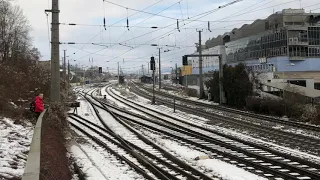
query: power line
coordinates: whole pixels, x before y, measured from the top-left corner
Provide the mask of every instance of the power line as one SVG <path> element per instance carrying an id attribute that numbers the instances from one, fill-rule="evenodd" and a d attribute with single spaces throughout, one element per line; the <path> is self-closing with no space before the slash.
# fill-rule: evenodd
<path id="1" fill-rule="evenodd" d="M 143 9 L 144 10 L 149 8 L 163 1 L 164 0 L 160 0 L 158 1 L 155 3 L 154 3 L 151 5 Z M 87 42 L 89 42 L 96 38 L 101 32 L 103 32 L 103 30 L 101 31 L 100 29 L 99 33 L 92 38 Z M 110 26 L 114 25 L 126 19 L 127 18 L 124 18 L 116 22 L 111 25 Z M 137 13 L 135 13 L 129 16 L 130 17 L 131 17 L 139 13 L 138 11 Z M 83 45 L 85 46 L 81 47 L 82 50 L 86 45 Z M 76 52 L 72 54 L 77 54 L 75 53 L 79 52 L 79 50 Z M 109 32 L 109 38 L 110 36 L 110 30 Z M 99 52 L 98 50 L 97 52 Z M 113 52 L 113 49 L 112 50 Z"/>
<path id="2" fill-rule="evenodd" d="M 222 8 L 226 7 L 235 3 L 238 2 L 243 1 L 241 0 L 237 0 L 233 1 L 225 5 L 221 6 L 220 6 L 216 9 L 215 10 L 215 11 L 208 11 L 211 12 L 206 15 L 208 15 L 214 12 L 217 11 Z M 157 31 L 161 30 L 162 29 L 157 29 L 157 30 L 147 33 L 144 34 L 139 36 L 135 37 L 135 39 L 141 37 L 145 36 L 146 35 L 150 34 Z M 129 52 L 134 49 L 138 47 L 136 47 L 132 49 L 124 53 L 125 55 L 128 52 Z M 174 22 L 173 24 L 171 24 L 167 26 L 164 27 L 169 27 L 175 24 Z M 129 40 L 121 42 L 122 43 L 132 40 L 133 39 L 129 39 Z M 194 21 L 190 21 L 190 22 L 186 24 L 189 24 Z M 197 15 L 193 17 L 191 17 L 191 19 L 197 16 L 199 16 Z M 205 16 L 203 16 L 197 19 L 196 20 L 200 19 L 201 18 Z M 100 51 L 104 49 L 102 49 L 100 50 L 95 52 L 95 53 Z M 171 31 L 169 32 L 171 32 L 175 31 L 173 30 Z M 113 59 L 119 58 L 117 57 Z M 153 38 L 151 41 L 154 40 Z M 137 11 L 136 15 L 138 13 Z M 155 15 L 157 15 L 156 13 Z M 85 55 L 84 57 L 86 57 Z M 111 47 L 112 49 L 112 46 Z"/>
<path id="3" fill-rule="evenodd" d="M 233 4 L 236 2 L 238 2 L 242 0 L 237 0 L 235 1 L 234 1 L 222 6 L 219 6 L 216 10 L 217 11 L 221 9 L 221 7 L 224 7 L 223 8 Z M 147 42 L 144 43 L 148 43 L 156 39 L 163 37 L 163 35 L 165 35 L 174 31 L 176 30 L 171 30 L 173 31 L 170 31 L 162 35 L 152 39 L 153 40 L 151 40 Z M 111 61 L 120 57 L 124 54 L 125 54 L 131 51 L 132 50 L 134 50 L 132 49 L 130 50 L 129 50 L 122 54 L 112 59 Z M 191 21 L 186 24 L 181 26 L 184 26 L 193 22 L 194 21 Z M 172 24 L 167 26 L 164 27 L 168 27 L 174 25 L 175 23 Z M 202 16 L 202 17 L 195 19 L 197 20 L 205 16 Z M 210 13 L 206 15 L 206 16 L 210 14 Z M 145 34 L 149 34 L 151 33 L 147 33 Z M 160 29 L 155 30 L 157 31 Z M 133 48 L 135 49 L 136 48 L 138 47 Z M 153 32 L 155 32 L 154 30 Z"/>
<path id="4" fill-rule="evenodd" d="M 117 58 L 122 56 L 122 55 L 127 53 L 131 51 L 133 49 L 129 50 L 124 53 L 123 53 L 115 58 L 111 59 L 113 60 Z M 281 5 L 290 3 L 296 1 L 296 0 L 292 1 L 289 2 L 283 3 L 273 6 L 270 6 L 273 7 Z M 151 41 L 155 39 L 163 37 L 163 35 L 162 35 L 160 36 L 159 36 L 151 40 Z M 208 15 L 210 14 L 205 14 L 207 15 L 204 15 L 198 18 L 199 19 Z M 235 3 L 233 2 L 237 2 L 238 1 L 234 1 L 230 3 L 228 4 L 230 5 Z M 173 31 L 170 31 L 164 34 L 167 34 L 172 32 L 175 30 L 171 30 Z M 258 9 L 260 10 L 267 9 L 265 8 L 261 8 L 263 9 Z M 211 12 L 215 12 L 214 9 L 213 11 L 209 11 Z M 220 7 L 217 9 L 215 10 L 218 10 L 220 9 Z M 192 22 L 188 22 L 187 24 L 191 23 Z M 225 7 L 227 6 L 222 6 Z M 269 8 L 270 8 L 270 7 L 266 7 Z M 257 9 L 256 11 L 258 11 Z M 203 14 L 202 12 L 201 14 Z M 198 16 L 197 14 L 196 16 Z M 192 18 L 194 18 L 193 16 Z M 171 26 L 170 24 L 169 26 Z M 167 25 L 166 27 L 168 27 Z M 155 32 L 154 30 L 153 32 Z M 149 40 L 148 42 L 150 42 Z"/>
<path id="5" fill-rule="evenodd" d="M 172 5 L 157 13 L 160 13 L 170 8 L 176 4 L 178 3 L 176 3 Z M 134 27 L 139 24 L 153 17 L 153 16 L 150 17 L 144 20 L 133 26 L 131 27 Z M 121 42 L 121 43 L 136 39 L 136 38 L 141 37 L 139 36 L 137 37 L 133 37 L 135 38 L 131 39 Z M 120 40 L 123 35 L 122 34 L 116 42 L 118 42 Z M 160 1 L 157 2 L 157 3 L 153 4 L 154 5 L 158 3 L 162 1 L 164 0 L 162 0 Z M 113 46 L 110 46 L 112 50 L 113 53 Z M 110 36 L 110 28 L 109 30 L 109 38 Z M 102 51 L 100 50 L 98 51 L 97 51 L 94 53 Z M 134 14 L 133 15 L 140 13 L 138 12 Z M 111 25 L 117 24 L 115 23 Z M 152 6 L 151 4 L 151 6 L 148 6 L 151 7 Z M 145 9 L 149 8 L 148 7 L 146 8 Z M 126 33 L 126 32 L 127 31 L 123 32 Z M 108 26 L 109 27 L 112 25 Z M 124 19 L 126 19 L 125 17 Z M 119 20 L 118 22 L 120 22 Z M 149 32 L 148 34 L 150 34 Z"/>
<path id="6" fill-rule="evenodd" d="M 142 45 L 150 46 L 154 46 L 169 47 L 189 47 L 191 46 L 181 45 L 172 45 L 162 44 L 164 45 L 158 44 L 122 44 L 125 45 L 135 45 L 144 46 Z M 96 45 L 101 46 L 106 45 L 121 44 L 119 43 L 84 43 L 68 42 L 61 42 L 61 44 L 70 44 L 68 45 L 73 44 L 73 45 L 75 44 L 79 44 L 79 45 L 83 44 L 90 45 Z"/>
<path id="7" fill-rule="evenodd" d="M 137 25 L 141 24 L 141 23 L 146 21 L 155 16 L 153 14 L 152 16 L 148 18 L 143 20 L 136 24 L 130 27 L 132 28 L 137 27 Z M 162 10 L 155 14 L 158 14 L 164 11 L 165 11 L 170 8 L 177 4 L 178 3 L 174 3 L 174 4 Z M 128 41 L 133 40 L 134 40 L 138 37 L 133 37 L 132 39 L 128 40 Z M 119 38 L 116 42 L 120 41 L 119 40 L 123 35 L 119 37 Z M 180 2 L 182 0 L 178 1 Z M 126 41 L 124 41 L 124 42 L 128 42 Z M 149 32 L 148 34 L 150 34 Z M 121 43 L 123 43 L 122 41 Z"/>
<path id="8" fill-rule="evenodd" d="M 100 27 L 104 25 L 102 24 L 91 24 L 75 23 L 60 23 L 60 25 L 71 26 L 93 26 L 93 27 L 95 26 Z M 200 22 L 206 22 L 202 24 L 206 24 L 208 22 L 240 22 L 253 21 L 257 19 L 249 19 L 243 20 L 239 19 L 239 20 L 217 20 L 203 21 Z M 121 26 L 119 26 L 111 25 L 107 27 L 113 28 L 122 27 L 120 28 L 124 28 L 127 27 L 123 25 Z M 130 27 L 137 27 L 137 28 L 141 27 L 141 26 L 136 26 L 142 22 L 139 22 L 139 23 L 133 26 Z M 143 25 L 142 28 L 152 28 L 150 27 L 143 27 Z M 153 26 L 156 27 L 158 26 Z"/>
<path id="9" fill-rule="evenodd" d="M 197 21 L 201 22 L 199 21 L 201 20 L 192 20 L 180 18 L 177 18 L 161 15 L 149 12 L 143 10 L 139 10 L 124 6 L 110 1 L 105 0 L 105 2 L 107 2 L 114 5 L 124 8 L 128 9 L 142 13 L 149 14 L 155 16 L 157 16 L 173 20 L 188 21 Z M 233 1 L 222 6 L 219 6 L 218 9 L 220 9 L 230 5 L 234 4 L 238 2 L 243 1 L 244 0 L 236 0 L 234 1 Z M 208 13 L 211 13 L 209 12 L 205 12 L 203 13 L 202 13 L 198 15 L 197 16 Z M 177 3 L 181 4 L 180 3 L 182 0 Z M 202 22 L 208 22 L 206 21 L 201 21 Z"/>

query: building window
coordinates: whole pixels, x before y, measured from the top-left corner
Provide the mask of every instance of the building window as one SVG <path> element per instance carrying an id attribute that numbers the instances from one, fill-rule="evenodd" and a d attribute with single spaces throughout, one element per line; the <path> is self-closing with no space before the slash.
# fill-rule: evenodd
<path id="1" fill-rule="evenodd" d="M 320 27 L 309 27 L 308 30 L 309 45 L 320 45 Z"/>

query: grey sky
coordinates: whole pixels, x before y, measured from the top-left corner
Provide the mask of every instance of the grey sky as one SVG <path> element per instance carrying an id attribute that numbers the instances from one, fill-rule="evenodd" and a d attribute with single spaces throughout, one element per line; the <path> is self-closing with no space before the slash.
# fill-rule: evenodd
<path id="1" fill-rule="evenodd" d="M 319 0 L 280 0 L 246 0 L 222 9 L 200 19 L 205 22 L 191 22 L 189 21 L 179 22 L 181 33 L 173 29 L 177 27 L 175 18 L 184 19 L 214 9 L 232 1 L 208 0 L 111 0 L 109 1 L 131 8 L 141 10 L 153 4 L 158 3 L 144 11 L 157 13 L 171 6 L 173 6 L 159 14 L 161 15 L 171 17 L 175 19 L 170 19 L 143 13 L 139 13 L 129 18 L 130 32 L 126 27 L 126 20 L 120 22 L 114 25 L 119 27 L 108 27 L 106 31 L 102 27 L 96 26 L 72 26 L 60 25 L 60 42 L 91 43 L 99 43 L 104 45 L 81 44 L 71 45 L 61 45 L 61 57 L 63 49 L 67 49 L 67 53 L 73 64 L 77 63 L 83 65 L 93 65 L 114 68 L 119 60 L 122 67 L 131 68 L 126 70 L 137 71 L 142 64 L 146 65 L 151 55 L 157 56 L 157 47 L 153 47 L 147 44 L 159 44 L 172 46 L 176 45 L 178 47 L 163 47 L 162 52 L 168 49 L 172 51 L 166 53 L 162 53 L 162 66 L 167 69 L 176 62 L 181 64 L 181 56 L 185 54 L 193 53 L 195 44 L 198 40 L 198 34 L 195 29 L 203 29 L 203 43 L 209 38 L 230 30 L 235 27 L 239 27 L 246 23 L 249 23 L 258 18 L 265 18 L 273 12 L 279 11 L 285 8 L 299 8 L 300 5 L 308 11 L 313 10 L 320 13 L 320 4 Z M 89 24 L 102 25 L 104 15 L 105 16 L 107 26 L 112 24 L 137 12 L 113 5 L 107 2 L 103 3 L 102 0 L 60 0 L 60 23 L 66 23 Z M 44 10 L 51 7 L 51 0 L 15 0 L 14 3 L 20 5 L 31 24 L 33 28 L 32 36 L 34 39 L 34 45 L 39 48 L 43 56 L 41 60 L 46 60 L 50 59 L 47 21 Z M 233 14 L 223 22 L 211 22 L 211 33 L 207 29 L 207 23 L 204 21 L 214 21 L 222 19 Z M 174 25 L 164 29 L 153 29 L 147 27 L 155 26 L 162 27 L 172 24 Z M 89 63 L 89 58 L 94 58 L 93 64 Z M 142 21 L 136 28 L 132 26 Z M 146 33 L 150 33 L 144 36 L 137 37 Z M 102 50 L 94 54 L 90 54 L 99 50 Z M 49 16 L 49 24 L 51 21 L 51 16 Z M 124 45 L 113 44 L 117 42 Z M 163 37 L 160 39 L 156 37 Z M 104 47 L 114 45 L 111 47 Z"/>

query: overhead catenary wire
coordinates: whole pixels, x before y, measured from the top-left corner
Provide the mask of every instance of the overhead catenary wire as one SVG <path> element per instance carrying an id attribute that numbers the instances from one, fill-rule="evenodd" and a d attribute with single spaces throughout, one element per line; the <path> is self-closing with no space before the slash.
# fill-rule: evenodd
<path id="1" fill-rule="evenodd" d="M 320 3 L 316 3 L 318 4 L 309 5 L 304 7 L 304 8 L 312 6 L 319 4 L 320 4 Z M 245 29 L 248 30 L 256 30 L 252 28 L 250 29 Z M 166 56 L 162 57 L 165 58 L 165 57 Z M 320 8 L 319 7 L 319 9 L 320 9 Z M 300 16 L 300 15 L 299 14 L 299 16 Z M 234 24 L 233 23 L 233 25 L 234 25 Z M 226 26 L 225 25 L 225 27 L 226 27 Z M 169 54 L 169 56 L 170 56 L 170 55 Z"/>
<path id="2" fill-rule="evenodd" d="M 178 3 L 176 3 L 172 5 L 157 13 L 160 13 L 164 11 L 177 4 Z M 146 20 L 147 20 L 153 17 L 153 16 L 150 17 L 138 23 L 139 24 L 140 24 Z M 164 0 L 161 0 L 156 3 L 150 6 L 148 6 L 150 7 Z M 102 51 L 103 49 L 99 50 L 95 52 L 93 53 L 96 53 Z M 132 38 L 135 39 L 140 37 L 142 36 L 137 36 L 139 37 Z M 113 46 L 111 46 L 112 52 L 113 50 Z M 118 40 L 122 37 L 121 35 Z M 128 41 L 132 40 L 133 39 L 129 39 Z M 140 13 L 138 12 L 136 13 L 134 14 L 136 14 Z M 111 24 L 113 25 L 117 23 L 117 22 L 113 24 Z M 132 26 L 131 27 L 131 28 L 135 26 L 136 25 Z M 146 8 L 144 9 L 147 9 L 148 7 Z M 109 26 L 107 27 L 110 27 L 111 25 Z M 128 42 L 126 41 L 125 41 L 123 42 Z M 122 20 L 118 21 L 119 22 Z M 150 34 L 149 32 L 148 34 Z M 144 35 L 146 35 L 145 33 Z M 122 41 L 121 43 L 123 43 Z M 85 55 L 84 57 L 86 57 Z M 110 31 L 109 32 L 110 34 Z"/>
<path id="3" fill-rule="evenodd" d="M 221 7 L 224 7 L 223 8 L 233 4 L 236 2 L 240 2 L 242 0 L 237 0 L 233 1 L 223 6 L 219 6 L 220 7 L 216 8 L 216 12 L 217 11 L 221 9 Z M 165 35 L 170 33 L 174 31 L 173 29 L 172 31 L 170 31 L 164 34 L 150 40 L 150 41 L 144 43 L 148 43 L 156 39 L 163 37 Z M 129 50 L 116 57 L 111 60 L 109 61 L 111 61 L 120 57 L 124 54 L 125 54 L 131 51 L 132 50 L 134 50 L 132 49 L 130 50 Z M 187 22 L 186 25 L 192 23 L 193 22 L 195 21 L 189 21 L 191 22 Z M 169 27 L 173 25 L 171 24 L 167 26 L 164 27 Z M 203 16 L 199 18 L 197 19 L 199 19 L 203 17 Z M 158 30 L 157 28 L 156 32 Z M 133 48 L 135 49 L 136 48 L 138 47 Z M 185 25 L 181 25 L 184 26 L 185 26 Z M 209 15 L 208 13 L 207 15 Z"/>
<path id="4" fill-rule="evenodd" d="M 181 18 L 184 19 L 183 12 L 182 14 L 181 2 L 179 2 L 179 5 L 181 14 Z M 184 22 L 184 21 L 183 19 L 182 22 Z M 184 23 L 184 24 L 185 24 L 186 23 Z"/>
<path id="5" fill-rule="evenodd" d="M 133 39 L 135 39 L 134 37 Z"/>
<path id="6" fill-rule="evenodd" d="M 84 43 L 68 42 L 61 42 L 61 44 L 75 45 L 79 44 L 78 45 L 88 44 L 86 45 L 95 45 L 100 46 L 109 45 L 117 44 L 126 45 L 148 46 L 154 46 L 169 47 L 177 47 L 175 48 L 179 47 L 181 48 L 182 47 L 194 47 L 193 45 L 187 46 L 189 45 L 176 45 L 160 44 L 129 44 L 113 43 Z M 105 46 L 107 47 L 109 46 Z"/>
<path id="7" fill-rule="evenodd" d="M 143 9 L 144 10 L 145 10 L 163 1 L 164 0 L 160 0 Z M 101 32 L 104 32 L 102 31 L 98 31 L 100 32 L 88 41 L 89 42 L 96 38 Z M 110 25 L 114 25 L 126 19 L 127 18 L 124 18 L 120 20 Z M 137 12 L 133 14 L 128 17 L 131 17 L 139 13 L 140 12 Z M 79 49 L 77 52 L 73 53 L 74 54 L 75 54 L 80 51 Z M 84 45 L 84 46 L 80 48 L 82 49 L 86 46 Z M 111 37 L 110 34 L 110 30 L 109 33 L 109 37 Z M 112 46 L 111 49 L 113 52 Z"/>
<path id="8" fill-rule="evenodd" d="M 240 19 L 238 20 L 215 20 L 205 21 L 200 21 L 205 23 L 202 24 L 209 22 L 245 22 L 254 21 L 257 19 Z M 103 26 L 103 24 L 92 24 L 76 23 L 60 23 L 60 25 L 69 26 L 94 26 L 92 27 L 97 26 Z M 119 25 L 118 26 L 112 25 L 107 26 L 111 28 L 116 27 L 124 27 L 124 28 L 127 26 Z M 142 22 L 139 22 L 140 23 L 133 25 L 135 26 L 130 26 L 133 27 L 139 27 L 141 26 L 136 26 Z M 156 27 L 158 26 L 154 26 L 152 27 Z M 146 27 L 144 28 L 148 28 L 150 27 Z M 141 21 L 143 22 L 145 21 Z"/>
<path id="9" fill-rule="evenodd" d="M 173 20 L 176 20 L 178 18 L 173 17 L 166 16 L 162 15 L 149 12 L 143 10 L 139 10 L 132 8 L 121 5 L 110 1 L 105 0 L 105 2 L 107 2 L 114 5 L 124 8 L 134 11 L 136 11 L 142 13 L 149 14 L 155 16 L 157 16 Z M 234 4 L 238 2 L 242 1 L 244 0 L 235 0 L 222 6 L 217 7 L 220 9 L 233 4 Z M 181 18 L 180 20 L 179 17 L 178 20 L 185 21 L 195 21 L 208 22 L 206 21 L 197 20 L 183 19 Z M 198 16 L 203 14 L 212 13 L 212 9 L 211 11 L 205 12 L 198 15 L 195 16 Z M 177 2 L 180 4 L 181 1 Z"/>

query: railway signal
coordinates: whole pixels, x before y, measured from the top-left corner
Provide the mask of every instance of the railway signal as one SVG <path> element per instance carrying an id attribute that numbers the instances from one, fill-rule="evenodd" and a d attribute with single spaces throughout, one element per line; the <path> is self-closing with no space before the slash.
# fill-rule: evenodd
<path id="1" fill-rule="evenodd" d="M 150 68 L 153 72 L 153 93 L 152 104 L 156 103 L 155 102 L 155 60 L 153 56 L 152 55 L 150 62 Z"/>

